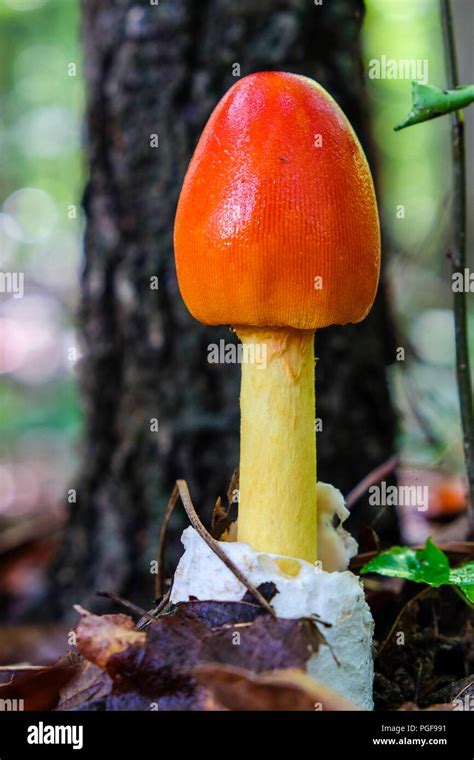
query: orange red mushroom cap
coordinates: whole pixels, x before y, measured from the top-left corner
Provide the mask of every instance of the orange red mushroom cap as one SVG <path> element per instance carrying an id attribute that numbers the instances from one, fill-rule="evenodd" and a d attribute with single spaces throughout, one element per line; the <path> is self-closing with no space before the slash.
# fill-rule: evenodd
<path id="1" fill-rule="evenodd" d="M 175 228 L 175 255 L 180 292 L 193 317 L 205 323 L 310 329 L 362 320 L 372 306 L 378 283 L 380 263 L 380 233 L 375 193 L 367 160 L 350 124 L 336 102 L 320 86 L 306 77 L 280 72 L 260 72 L 241 79 L 223 97 L 212 114 L 202 134 L 186 174 L 177 209 Z"/>

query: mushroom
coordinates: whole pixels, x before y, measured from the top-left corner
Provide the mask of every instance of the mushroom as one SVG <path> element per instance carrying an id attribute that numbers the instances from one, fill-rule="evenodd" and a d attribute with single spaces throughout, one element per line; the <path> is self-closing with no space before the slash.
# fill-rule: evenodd
<path id="1" fill-rule="evenodd" d="M 245 348 L 241 387 L 241 432 L 238 539 L 257 550 L 313 562 L 317 559 L 317 532 L 314 332 L 329 325 L 359 322 L 372 307 L 378 283 L 380 262 L 380 232 L 374 187 L 365 155 L 348 120 L 331 96 L 310 78 L 284 72 L 260 72 L 239 80 L 219 102 L 203 131 L 185 177 L 175 221 L 175 253 L 179 287 L 188 309 L 195 318 L 208 325 L 232 325 Z"/>

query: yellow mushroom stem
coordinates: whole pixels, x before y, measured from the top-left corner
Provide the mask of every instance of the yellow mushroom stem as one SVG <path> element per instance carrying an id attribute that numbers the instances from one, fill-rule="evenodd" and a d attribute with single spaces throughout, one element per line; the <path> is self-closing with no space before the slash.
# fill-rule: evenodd
<path id="1" fill-rule="evenodd" d="M 295 557 L 313 563 L 317 558 L 316 449 L 315 422 L 315 385 L 314 332 L 305 330 L 237 327 L 236 331 L 242 343 L 241 420 L 240 479 L 239 487 L 238 540 L 250 544 L 255 550 Z"/>

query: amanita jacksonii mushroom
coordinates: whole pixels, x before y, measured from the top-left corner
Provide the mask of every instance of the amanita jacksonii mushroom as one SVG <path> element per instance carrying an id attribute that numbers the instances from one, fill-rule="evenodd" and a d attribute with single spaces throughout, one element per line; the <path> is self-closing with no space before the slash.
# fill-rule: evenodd
<path id="1" fill-rule="evenodd" d="M 220 101 L 204 129 L 186 175 L 178 206 L 175 228 L 175 253 L 180 291 L 192 316 L 209 325 L 232 324 L 244 345 L 259 346 L 264 362 L 242 363 L 240 490 L 237 538 L 257 550 L 315 562 L 317 555 L 316 461 L 314 369 L 314 330 L 330 325 L 362 321 L 372 306 L 379 278 L 380 242 L 378 215 L 372 179 L 364 153 L 347 118 L 326 91 L 306 77 L 280 72 L 265 72 L 249 75 L 236 83 Z M 326 367 L 325 372 L 337 373 L 337 367 Z"/>

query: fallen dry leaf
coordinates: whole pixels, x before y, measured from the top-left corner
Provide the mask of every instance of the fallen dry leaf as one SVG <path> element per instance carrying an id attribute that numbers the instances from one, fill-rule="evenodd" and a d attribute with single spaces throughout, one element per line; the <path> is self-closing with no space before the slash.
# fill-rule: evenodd
<path id="1" fill-rule="evenodd" d="M 304 668 L 311 655 L 317 652 L 322 641 L 322 637 L 315 625 L 310 620 L 300 619 L 295 620 L 285 619 L 276 619 L 269 616 L 257 617 L 251 624 L 244 625 L 240 624 L 219 630 L 207 638 L 207 645 L 204 656 L 209 661 L 232 665 L 245 668 L 257 673 L 284 668 Z"/>
<path id="2" fill-rule="evenodd" d="M 111 656 L 124 650 L 133 644 L 143 644 L 146 637 L 145 633 L 137 632 L 133 621 L 129 616 L 121 614 L 96 616 L 76 604 L 75 608 L 81 616 L 80 622 L 76 629 L 76 645 L 79 652 L 87 659 L 95 663 L 98 667 L 105 669 L 107 663 Z"/>
<path id="3" fill-rule="evenodd" d="M 262 673 L 258 675 L 250 671 L 235 667 L 211 664 L 198 666 L 193 670 L 197 680 L 212 693 L 216 701 L 229 710 L 242 711 L 302 711 L 337 710 L 342 711 L 359 710 L 359 708 L 339 694 L 323 684 L 312 679 L 305 671 L 297 669 L 288 669 Z"/>
<path id="4" fill-rule="evenodd" d="M 212 629 L 237 623 L 248 623 L 253 621 L 257 617 L 267 615 L 266 611 L 251 598 L 249 601 L 233 602 L 199 601 L 192 601 L 184 603 L 180 603 L 175 606 L 175 615 L 179 616 L 182 608 L 185 617 L 189 620 L 197 620 Z"/>
<path id="5" fill-rule="evenodd" d="M 61 710 L 71 710 L 90 702 L 100 699 L 110 694 L 112 687 L 112 680 L 108 674 L 92 663 L 85 660 L 80 663 L 76 673 L 73 677 L 60 691 L 60 699 L 56 709 Z"/>
<path id="6" fill-rule="evenodd" d="M 257 673 L 281 669 L 298 668 L 302 670 L 310 656 L 316 652 L 323 639 L 313 622 L 306 620 L 285 620 L 272 617 L 254 603 L 243 601 L 238 603 L 192 602 L 178 605 L 169 613 L 162 615 L 142 633 L 133 630 L 132 618 L 122 615 L 97 617 L 80 609 L 81 618 L 76 629 L 78 651 L 91 663 L 105 671 L 111 679 L 112 687 L 111 695 L 97 694 L 91 703 L 90 687 L 95 684 L 86 681 L 81 700 L 81 689 L 74 691 L 74 684 L 67 690 L 75 695 L 71 704 L 82 709 L 100 700 L 104 709 L 149 709 L 172 710 L 223 709 L 196 679 L 193 672 L 197 666 L 207 664 L 233 666 Z"/>
<path id="7" fill-rule="evenodd" d="M 77 665 L 60 664 L 48 667 L 38 671 L 37 669 L 14 675 L 10 683 L 0 685 L 0 699 L 3 700 L 2 704 L 9 700 L 23 700 L 23 706 L 16 709 L 23 709 L 29 711 L 53 710 L 59 702 L 61 689 L 73 678 L 77 671 Z"/>

